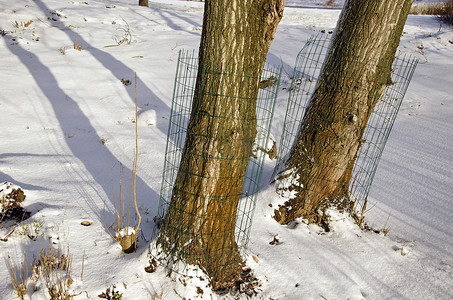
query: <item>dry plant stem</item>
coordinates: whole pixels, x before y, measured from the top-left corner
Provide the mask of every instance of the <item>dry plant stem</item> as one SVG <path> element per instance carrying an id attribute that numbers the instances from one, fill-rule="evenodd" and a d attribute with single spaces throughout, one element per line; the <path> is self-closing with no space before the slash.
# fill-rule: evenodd
<path id="1" fill-rule="evenodd" d="M 120 210 L 118 217 L 116 232 L 119 233 L 119 232 L 122 228 L 124 224 L 124 178 L 124 170 L 122 164 L 120 164 Z"/>
<path id="2" fill-rule="evenodd" d="M 135 208 L 138 218 L 138 223 L 136 227 L 136 234 L 140 226 L 141 220 L 141 216 L 139 212 L 137 203 L 136 194 L 136 176 L 138 160 L 138 124 L 137 120 L 138 116 L 137 103 L 137 76 L 135 72 L 135 121 L 136 119 L 135 126 L 135 140 L 136 144 L 135 147 L 135 157 L 133 175 L 134 181 L 133 186 L 134 198 L 134 202 Z"/>
<path id="3" fill-rule="evenodd" d="M 113 177 L 113 172 L 111 168 L 111 172 L 112 196 L 113 199 L 115 219 L 114 227 L 114 231 L 117 237 L 123 226 L 125 221 L 124 197 L 124 175 L 123 166 L 120 162 L 120 182 L 119 201 L 119 205 L 117 209 L 115 197 Z M 106 225 L 105 216 L 105 201 L 104 204 L 104 209 L 103 213 L 105 226 L 108 232 L 112 237 L 113 239 L 117 240 L 118 238 L 113 235 L 110 231 L 108 226 Z M 129 213 L 128 217 L 131 215 Z M 129 225 L 129 221 L 128 222 Z"/>
<path id="4" fill-rule="evenodd" d="M 3 238 L 0 238 L 0 241 L 7 242 L 9 237 L 10 237 L 17 227 L 17 225 L 15 225 L 11 231 Z"/>
<path id="5" fill-rule="evenodd" d="M 83 280 L 83 274 L 84 268 L 84 264 L 85 252 L 82 257 L 82 268 L 81 272 L 80 279 Z"/>
<path id="6" fill-rule="evenodd" d="M 37 274 L 42 273 L 44 279 L 51 299 L 71 299 L 73 296 L 69 294 L 69 289 L 72 282 L 71 274 L 72 266 L 72 256 L 69 254 L 69 249 L 66 255 L 58 248 L 54 253 L 50 246 L 47 250 L 43 248 L 40 252 L 38 261 L 34 260 L 33 269 Z"/>
<path id="7" fill-rule="evenodd" d="M 75 40 L 73 45 L 75 50 L 81 51 L 82 49 L 82 45 L 78 44 L 80 43 L 76 41 Z"/>
<path id="8" fill-rule="evenodd" d="M 105 200 L 104 202 L 103 217 L 104 225 L 107 231 L 111 237 L 115 240 L 117 240 L 116 239 L 112 234 L 109 229 L 109 227 L 106 222 L 105 213 Z M 116 210 L 114 194 L 113 173 L 112 175 L 113 172 L 111 168 L 111 180 L 112 190 L 112 194 L 115 210 L 115 220 L 117 220 L 116 218 L 117 214 Z"/>
<path id="9" fill-rule="evenodd" d="M 16 291 L 20 299 L 24 299 L 24 296 L 26 293 L 28 277 L 28 265 L 25 250 L 23 256 L 24 261 L 20 263 L 20 264 L 16 266 L 12 261 L 10 256 L 8 253 L 8 265 L 10 278 L 14 288 Z M 19 279 L 17 276 L 17 270 L 19 273 Z"/>
<path id="10" fill-rule="evenodd" d="M 129 235 L 130 216 L 131 211 L 132 195 L 132 190 L 130 187 L 129 196 L 129 204 L 128 209 L 127 222 L 126 231 L 126 235 Z M 133 185 L 133 176 L 131 176 L 130 185 L 131 188 Z M 136 163 L 133 163 L 133 167 L 134 165 Z"/>

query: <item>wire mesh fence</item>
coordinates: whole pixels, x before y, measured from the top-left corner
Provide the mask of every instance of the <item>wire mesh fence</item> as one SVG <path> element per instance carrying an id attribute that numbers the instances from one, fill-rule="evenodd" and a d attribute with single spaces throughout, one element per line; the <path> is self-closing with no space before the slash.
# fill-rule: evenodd
<path id="1" fill-rule="evenodd" d="M 350 196 L 351 200 L 358 204 L 362 214 L 366 210 L 367 199 L 378 165 L 399 110 L 404 97 L 416 67 L 418 60 L 409 56 L 404 57 L 399 57 L 394 60 L 392 67 L 394 71 L 392 73 L 392 85 L 388 86 L 381 96 L 372 113 L 366 127 L 363 137 L 365 141 L 362 145 L 357 155 L 358 157 L 354 165 L 352 178 L 350 184 Z"/>
<path id="2" fill-rule="evenodd" d="M 398 57 L 393 61 L 391 77 L 392 84 L 388 85 L 380 97 L 369 119 L 362 138 L 362 142 L 355 161 L 349 186 L 349 199 L 354 205 L 354 210 L 361 216 L 366 209 L 368 196 L 378 164 L 405 94 L 417 64 L 418 60 L 409 56 Z M 282 170 L 290 154 L 300 130 L 303 126 L 303 118 L 310 105 L 311 98 L 319 82 L 324 61 L 330 45 L 329 35 L 318 35 L 310 38 L 298 54 L 292 77 L 291 88 L 289 96 L 276 165 L 272 178 L 275 179 Z M 317 177 L 315 185 L 321 184 L 328 179 Z"/>
<path id="3" fill-rule="evenodd" d="M 220 84 L 221 95 L 216 94 L 212 83 L 199 87 L 200 91 L 195 91 L 198 73 L 199 63 L 196 53 L 180 51 L 178 60 L 168 132 L 164 166 L 158 211 L 155 221 L 156 225 L 153 235 L 157 242 L 151 248 L 151 253 L 161 264 L 175 272 L 186 275 L 192 270 L 191 265 L 195 264 L 204 265 L 208 264 L 215 265 L 217 270 L 226 271 L 235 260 L 234 255 L 226 252 L 238 252 L 241 256 L 247 247 L 257 193 L 259 188 L 265 155 L 268 150 L 269 134 L 282 68 L 265 67 L 261 76 L 250 76 L 239 74 L 227 74 L 211 70 L 202 70 L 202 76 L 214 76 Z M 195 97 L 226 97 L 230 101 L 248 101 L 257 110 L 239 118 L 235 112 L 208 109 L 203 111 L 198 104 L 194 109 Z M 216 129 L 205 126 L 202 132 L 193 132 L 189 124 L 190 117 L 204 119 L 225 119 L 232 123 L 242 122 L 243 126 L 251 126 L 250 130 L 246 128 L 248 135 L 232 138 L 232 132 L 223 128 Z M 228 87 L 223 87 L 232 77 L 243 86 L 244 90 L 250 86 L 250 82 L 259 82 L 257 99 L 247 94 L 234 95 L 228 94 Z M 199 179 L 205 187 L 197 190 L 190 187 L 190 178 L 187 184 L 178 183 L 181 171 L 194 176 L 201 168 L 201 164 L 210 165 L 209 170 Z M 213 140 L 217 143 L 228 142 L 221 147 L 230 147 L 235 150 L 239 144 L 245 149 L 228 158 L 222 157 L 208 150 L 209 144 Z M 208 187 L 213 182 L 218 182 L 225 189 L 237 189 L 234 193 L 211 192 Z M 245 176 L 239 178 L 234 166 L 245 162 Z M 186 139 L 190 135 L 196 136 L 199 140 L 193 148 Z M 162 234 L 170 238 L 168 243 L 161 239 Z M 183 154 L 189 156 L 187 165 L 183 161 Z M 194 246 L 196 240 L 205 246 Z M 181 220 L 180 225 L 168 220 Z M 177 204 L 174 198 L 181 198 Z M 218 112 L 213 115 L 210 111 Z"/>

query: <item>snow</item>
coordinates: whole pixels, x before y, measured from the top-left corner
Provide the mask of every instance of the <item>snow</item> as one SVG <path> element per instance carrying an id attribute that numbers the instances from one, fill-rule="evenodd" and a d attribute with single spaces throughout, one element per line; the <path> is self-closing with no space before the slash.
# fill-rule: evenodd
<path id="1" fill-rule="evenodd" d="M 135 229 L 135 228 L 128 226 L 123 228 L 121 228 L 116 234 L 115 232 L 116 238 L 126 237 L 127 236 L 136 234 Z"/>
<path id="2" fill-rule="evenodd" d="M 149 263 L 148 250 L 158 203 L 177 56 L 180 49 L 198 49 L 201 32 L 203 4 L 195 1 L 151 0 L 149 8 L 137 6 L 136 0 L 14 0 L 5 0 L 0 3 L 0 81 L 2 85 L 0 92 L 0 182 L 10 182 L 24 190 L 26 198 L 22 205 L 31 213 L 31 218 L 22 222 L 6 241 L 0 241 L 0 299 L 13 299 L 15 295 L 8 272 L 7 255 L 19 264 L 25 250 L 29 263 L 42 247 L 68 249 L 73 257 L 74 299 L 94 298 L 114 285 L 124 299 L 182 299 L 236 298 L 232 296 L 217 296 L 198 275 L 188 278 L 173 274 L 171 279 L 163 267 L 150 274 L 143 270 Z M 257 299 L 405 299 L 444 299 L 453 297 L 453 124 L 453 30 L 430 16 L 409 16 L 398 51 L 418 56 L 420 61 L 387 144 L 370 193 L 366 217 L 370 226 L 381 233 L 357 230 L 348 217 L 334 211 L 329 212 L 332 225 L 329 232 L 299 220 L 286 226 L 279 225 L 271 218 L 274 207 L 268 205 L 283 202 L 268 183 L 275 162 L 267 159 L 252 227 L 247 262 L 261 282 Z M 288 94 L 289 78 L 297 53 L 310 35 L 334 29 L 340 9 L 322 9 L 324 1 L 289 0 L 268 57 L 269 64 L 283 64 L 284 70 L 271 135 L 279 141 Z M 119 182 L 118 161 L 124 165 L 124 182 L 129 185 L 135 146 L 134 73 L 137 77 L 139 152 L 137 178 L 137 200 L 142 219 L 136 252 L 125 255 L 104 227 L 114 222 L 111 169 L 114 182 Z M 33 299 L 45 299 L 43 289 L 29 296 Z M 11 229 L 0 226 L 0 238 L 5 237 Z M 84 219 L 92 222 L 90 226 L 80 225 Z M 271 244 L 275 236 L 280 242 Z"/>
<path id="3" fill-rule="evenodd" d="M 138 117 L 138 121 L 142 124 L 140 125 L 156 125 L 157 119 L 157 115 L 155 110 L 150 109 L 150 110 L 143 111 Z"/>

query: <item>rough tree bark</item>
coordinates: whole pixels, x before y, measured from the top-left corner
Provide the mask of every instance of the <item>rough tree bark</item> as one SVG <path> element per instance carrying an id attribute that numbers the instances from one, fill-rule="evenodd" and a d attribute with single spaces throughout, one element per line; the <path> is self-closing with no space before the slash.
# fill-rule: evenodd
<path id="1" fill-rule="evenodd" d="M 297 137 L 289 156 L 285 162 L 285 166 L 277 178 L 280 182 L 286 180 L 280 191 L 291 192 L 292 196 L 285 204 L 274 210 L 274 217 L 280 224 L 285 224 L 299 217 L 307 218 L 309 222 L 321 223 L 322 210 L 329 206 L 336 205 L 351 210 L 351 202 L 348 197 L 348 191 L 352 170 L 366 125 L 375 105 L 386 86 L 392 84 L 390 77 L 391 68 L 412 0 L 348 0 L 345 4 L 337 25 L 317 86 L 306 111 Z"/>
<path id="2" fill-rule="evenodd" d="M 139 6 L 144 6 L 148 7 L 148 0 L 139 0 Z"/>
<path id="3" fill-rule="evenodd" d="M 283 14 L 284 0 L 260 0 L 256 1 L 232 0 L 205 1 L 203 28 L 199 53 L 199 68 L 196 87 L 184 150 L 170 204 L 158 242 L 187 263 L 200 266 L 209 276 L 214 289 L 218 289 L 231 287 L 242 273 L 243 263 L 235 241 L 235 224 L 238 204 L 242 193 L 243 180 L 256 132 L 256 101 L 261 73 L 278 24 Z"/>

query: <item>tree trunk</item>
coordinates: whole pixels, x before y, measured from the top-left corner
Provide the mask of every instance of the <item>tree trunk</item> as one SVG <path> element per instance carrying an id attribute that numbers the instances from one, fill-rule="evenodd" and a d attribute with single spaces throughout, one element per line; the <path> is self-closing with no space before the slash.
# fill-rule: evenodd
<path id="1" fill-rule="evenodd" d="M 242 192 L 243 181 L 256 133 L 256 101 L 260 78 L 268 50 L 283 12 L 284 0 L 245 1 L 241 0 L 218 0 L 205 2 L 204 18 L 199 57 L 199 66 L 196 86 L 184 149 L 170 204 L 158 242 L 170 253 L 175 254 L 186 263 L 198 265 L 209 275 L 213 289 L 226 288 L 232 286 L 242 273 L 243 262 L 235 241 L 235 228 L 237 209 Z"/>
<path id="2" fill-rule="evenodd" d="M 391 68 L 412 0 L 348 0 L 345 4 L 324 63 L 317 86 L 304 115 L 301 127 L 284 169 L 277 177 L 279 181 L 286 180 L 281 191 L 292 191 L 292 197 L 283 205 L 274 211 L 274 218 L 280 223 L 285 224 L 299 217 L 307 218 L 309 222 L 320 223 L 323 209 L 335 205 L 351 210 L 351 202 L 347 196 L 353 167 L 366 125 L 375 105 L 386 86 L 392 84 L 390 77 Z"/>
<path id="3" fill-rule="evenodd" d="M 144 6 L 148 7 L 148 0 L 139 0 L 139 6 Z"/>

